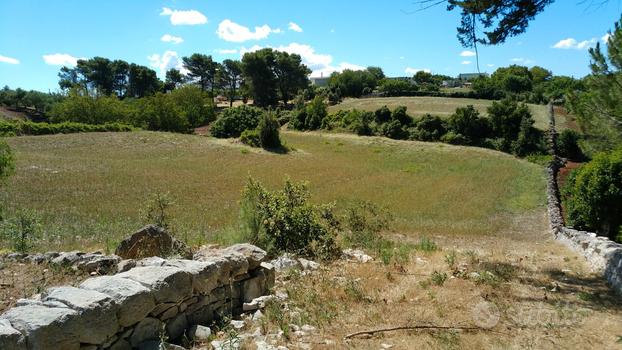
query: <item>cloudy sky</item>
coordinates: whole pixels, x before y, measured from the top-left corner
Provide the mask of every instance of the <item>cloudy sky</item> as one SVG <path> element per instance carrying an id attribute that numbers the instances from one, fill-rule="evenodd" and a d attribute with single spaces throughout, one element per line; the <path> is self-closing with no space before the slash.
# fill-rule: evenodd
<path id="1" fill-rule="evenodd" d="M 209 54 L 219 61 L 228 58 L 239 59 L 243 53 L 265 47 L 270 47 L 300 54 L 315 76 L 325 75 L 347 68 L 355 69 L 371 65 L 381 66 L 388 76 L 407 76 L 421 70 L 450 75 L 476 71 L 474 52 L 459 46 L 455 29 L 459 21 L 458 14 L 445 12 L 444 5 L 418 13 L 413 0 L 378 1 L 374 0 L 316 0 L 312 1 L 272 0 L 261 1 L 245 0 L 216 1 L 210 0 L 135 0 L 131 1 L 111 0 L 0 0 L 0 85 L 48 91 L 58 89 L 57 74 L 62 65 L 73 66 L 78 58 L 98 56 L 124 60 L 152 67 L 162 78 L 166 69 L 179 66 L 181 58 L 196 52 Z M 526 34 L 511 39 L 504 45 L 480 48 L 480 66 L 483 71 L 493 72 L 497 67 L 511 64 L 540 65 L 561 74 L 579 77 L 588 73 L 588 48 L 603 40 L 622 12 L 622 5 L 616 0 L 600 7 L 591 7 L 578 0 L 559 0 L 536 18 Z"/>

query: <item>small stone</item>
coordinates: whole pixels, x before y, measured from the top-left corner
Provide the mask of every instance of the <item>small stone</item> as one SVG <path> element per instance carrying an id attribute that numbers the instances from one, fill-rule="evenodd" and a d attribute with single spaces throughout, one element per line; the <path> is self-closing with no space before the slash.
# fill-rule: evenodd
<path id="1" fill-rule="evenodd" d="M 394 347 L 394 345 L 390 344 L 382 343 L 381 346 L 382 349 L 390 349 Z"/>
<path id="2" fill-rule="evenodd" d="M 155 256 L 166 257 L 178 255 L 184 258 L 192 258 L 192 252 L 185 244 L 172 237 L 165 229 L 154 225 L 147 225 L 133 234 L 129 237 L 121 242 L 117 248 L 115 254 L 125 259 L 137 259 Z"/>
<path id="3" fill-rule="evenodd" d="M 137 264 L 135 260 L 133 259 L 123 259 L 125 260 L 121 260 L 117 265 L 117 268 L 118 272 L 124 272 L 136 267 Z"/>
<path id="4" fill-rule="evenodd" d="M 286 253 L 271 261 L 270 262 L 274 267 L 277 271 L 286 271 L 292 269 L 300 269 L 301 265 L 300 261 L 294 258 L 293 255 Z"/>
<path id="5" fill-rule="evenodd" d="M 299 258 L 298 260 L 302 269 L 306 271 L 311 270 L 316 270 L 320 268 L 320 264 L 316 262 L 302 258 Z"/>
<path id="6" fill-rule="evenodd" d="M 194 325 L 190 327 L 191 328 L 187 331 L 187 335 L 190 340 L 197 341 L 208 341 L 212 333 L 210 328 L 205 326 L 199 325 Z"/>
<path id="7" fill-rule="evenodd" d="M 316 328 L 313 326 L 306 324 L 301 327 L 301 330 L 308 333 L 312 333 L 316 331 Z"/>
<path id="8" fill-rule="evenodd" d="M 231 320 L 230 323 L 231 324 L 233 328 L 238 330 L 244 328 L 245 324 L 244 321 L 238 320 Z"/>
<path id="9" fill-rule="evenodd" d="M 362 263 L 366 263 L 373 260 L 374 259 L 370 256 L 366 254 L 361 250 L 355 249 L 345 249 L 343 252 L 342 257 L 346 260 L 353 260 Z"/>

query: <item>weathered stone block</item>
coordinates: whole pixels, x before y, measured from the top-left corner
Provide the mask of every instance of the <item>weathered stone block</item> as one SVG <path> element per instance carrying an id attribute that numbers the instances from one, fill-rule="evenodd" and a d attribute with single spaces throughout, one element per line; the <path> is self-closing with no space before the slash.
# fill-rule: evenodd
<path id="1" fill-rule="evenodd" d="M 76 350 L 80 348 L 79 335 L 81 329 L 77 327 L 74 321 L 78 313 L 70 308 L 49 307 L 42 304 L 36 304 L 32 304 L 15 307 L 8 310 L 1 316 L 1 319 L 5 319 L 9 321 L 12 326 L 26 336 L 26 342 L 29 349 L 57 349 Z"/>
<path id="2" fill-rule="evenodd" d="M 223 252 L 231 252 L 238 253 L 242 255 L 246 258 L 249 265 L 248 269 L 253 270 L 257 268 L 262 262 L 266 261 L 267 257 L 267 253 L 260 248 L 250 244 L 246 243 L 236 244 L 232 246 L 225 248 Z"/>
<path id="3" fill-rule="evenodd" d="M 134 324 L 146 317 L 155 307 L 155 302 L 154 297 L 150 294 L 150 290 L 138 282 L 129 279 L 112 276 L 102 276 L 89 279 L 83 282 L 79 287 L 85 289 L 94 290 L 110 296 L 119 306 L 117 315 L 119 323 L 123 328 Z"/>
<path id="4" fill-rule="evenodd" d="M 4 319 L 0 319 L 0 349 L 13 350 L 26 350 L 26 344 L 24 336 L 19 331 L 12 327 L 9 321 Z"/>
<path id="5" fill-rule="evenodd" d="M 165 257 L 177 255 L 186 258 L 192 258 L 192 253 L 188 247 L 182 242 L 175 239 L 163 228 L 153 225 L 147 225 L 133 234 L 129 237 L 121 242 L 115 252 L 115 254 L 125 259 L 137 259 L 154 256 Z"/>
<path id="6" fill-rule="evenodd" d="M 218 279 L 220 275 L 217 264 L 213 262 L 173 259 L 165 262 L 163 266 L 169 266 L 178 268 L 191 274 L 192 278 L 192 285 L 194 294 L 206 294 L 218 286 Z"/>
<path id="7" fill-rule="evenodd" d="M 153 340 L 160 340 L 160 331 L 162 328 L 162 324 L 160 320 L 153 318 L 146 318 L 141 321 L 135 326 L 134 331 L 130 337 L 130 343 L 132 347 L 136 347 L 140 344 L 146 341 Z"/>
<path id="8" fill-rule="evenodd" d="M 182 301 L 192 295 L 192 276 L 187 272 L 177 268 L 169 267 L 161 267 L 148 266 L 144 267 L 138 267 L 117 275 L 117 277 L 126 278 L 140 283 L 151 290 L 156 302 L 161 303 L 172 302 L 177 303 Z"/>
<path id="9" fill-rule="evenodd" d="M 186 315 L 182 313 L 183 314 L 179 314 L 167 322 L 165 329 L 169 340 L 175 340 L 180 338 L 188 327 L 188 323 Z"/>
<path id="10" fill-rule="evenodd" d="M 68 307 L 78 312 L 78 314 L 74 321 L 81 328 L 78 337 L 81 343 L 92 344 L 99 344 L 105 342 L 108 338 L 116 333 L 119 328 L 119 323 L 117 317 L 117 306 L 110 296 L 97 291 L 71 287 L 55 287 L 47 290 L 42 296 L 43 302 L 52 301 L 63 303 Z"/>

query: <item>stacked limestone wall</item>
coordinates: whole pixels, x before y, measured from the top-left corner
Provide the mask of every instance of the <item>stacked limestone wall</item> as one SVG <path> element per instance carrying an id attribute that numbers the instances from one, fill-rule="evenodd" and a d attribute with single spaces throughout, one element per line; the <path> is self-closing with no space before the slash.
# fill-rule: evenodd
<path id="1" fill-rule="evenodd" d="M 558 171 L 563 162 L 557 155 L 555 140 L 557 136 L 552 105 L 549 105 L 549 140 L 551 152 L 555 159 L 547 166 L 547 192 L 549 224 L 551 231 L 557 239 L 561 241 L 574 250 L 582 254 L 586 259 L 592 269 L 597 272 L 602 273 L 605 278 L 616 292 L 622 295 L 622 245 L 614 242 L 605 237 L 599 236 L 595 233 L 576 230 L 565 226 L 562 211 L 557 180 Z"/>
<path id="2" fill-rule="evenodd" d="M 47 290 L 36 298 L 20 300 L 17 305 L 0 316 L 0 350 L 49 349 L 76 350 L 83 349 L 127 349 L 140 348 L 164 338 L 172 342 L 181 338 L 192 325 L 206 325 L 219 318 L 235 316 L 241 313 L 243 304 L 268 293 L 274 283 L 274 267 L 265 261 L 266 255 L 263 250 L 244 243 L 221 250 L 208 249 L 197 254 L 193 260 L 150 258 L 138 261 L 137 267 L 115 275 L 90 278 L 77 287 L 55 287 Z"/>

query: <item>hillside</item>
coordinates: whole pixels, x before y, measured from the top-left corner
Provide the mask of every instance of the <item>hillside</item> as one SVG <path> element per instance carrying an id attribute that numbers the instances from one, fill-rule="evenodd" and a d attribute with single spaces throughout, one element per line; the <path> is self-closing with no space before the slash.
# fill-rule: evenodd
<path id="1" fill-rule="evenodd" d="M 375 98 L 345 99 L 342 103 L 329 107 L 329 111 L 356 109 L 369 111 L 373 111 L 385 105 L 391 109 L 393 109 L 398 106 L 406 106 L 409 114 L 413 116 L 419 116 L 427 114 L 437 115 L 445 118 L 455 112 L 456 108 L 472 105 L 482 114 L 486 114 L 486 109 L 494 102 L 490 100 L 459 98 L 437 97 L 387 97 L 385 98 Z M 531 110 L 535 121 L 535 126 L 540 129 L 545 130 L 548 124 L 547 110 L 545 105 L 540 105 L 528 104 Z"/>

